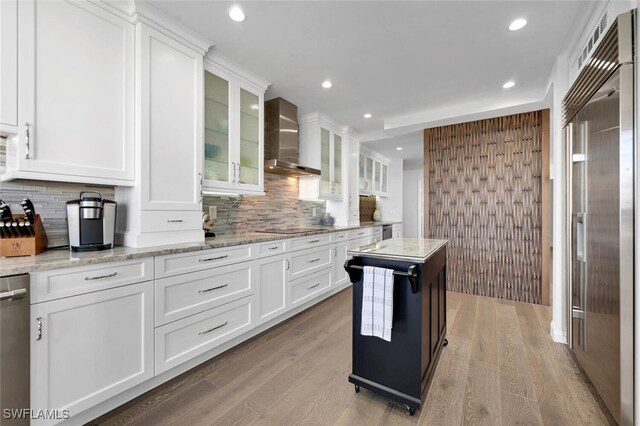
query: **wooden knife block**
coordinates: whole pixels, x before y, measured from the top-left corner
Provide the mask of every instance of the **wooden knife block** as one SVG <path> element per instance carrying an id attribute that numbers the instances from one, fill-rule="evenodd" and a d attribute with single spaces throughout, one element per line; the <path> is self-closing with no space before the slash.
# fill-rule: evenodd
<path id="1" fill-rule="evenodd" d="M 32 226 L 34 230 L 34 236 L 30 237 L 8 238 L 0 238 L 0 257 L 33 256 L 43 252 L 47 249 L 48 239 L 41 220 L 40 216 L 36 214 L 34 218 L 34 222 Z M 14 218 L 26 219 L 26 215 L 13 215 Z"/>

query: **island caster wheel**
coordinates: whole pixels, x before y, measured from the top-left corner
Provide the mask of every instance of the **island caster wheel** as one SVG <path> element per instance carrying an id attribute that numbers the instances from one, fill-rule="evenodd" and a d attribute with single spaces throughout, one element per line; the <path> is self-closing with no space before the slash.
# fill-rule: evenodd
<path id="1" fill-rule="evenodd" d="M 445 338 L 443 342 L 443 346 L 448 346 L 448 340 Z"/>
<path id="2" fill-rule="evenodd" d="M 407 412 L 409 416 L 413 416 L 415 413 L 415 408 L 412 408 L 408 406 L 406 406 Z"/>
<path id="3" fill-rule="evenodd" d="M 360 392 L 360 386 L 356 384 L 355 386 L 354 384 L 355 388 L 355 392 L 358 393 Z"/>

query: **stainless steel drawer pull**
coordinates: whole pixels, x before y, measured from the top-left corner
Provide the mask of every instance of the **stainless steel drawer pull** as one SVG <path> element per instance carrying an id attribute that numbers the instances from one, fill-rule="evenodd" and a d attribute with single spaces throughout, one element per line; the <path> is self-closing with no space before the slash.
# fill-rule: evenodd
<path id="1" fill-rule="evenodd" d="M 228 284 L 224 284 L 224 285 L 219 286 L 207 289 L 197 291 L 199 292 L 197 293 L 203 294 L 201 293 L 206 293 L 210 292 L 224 288 L 228 286 Z"/>
<path id="2" fill-rule="evenodd" d="M 307 244 L 317 243 L 321 241 L 319 240 L 312 240 L 307 242 L 309 243 Z"/>
<path id="3" fill-rule="evenodd" d="M 0 293 L 0 301 L 5 300 L 9 300 L 9 301 L 21 299 L 25 297 L 27 293 L 27 289 L 21 288 L 23 289 L 19 289 Z"/>
<path id="4" fill-rule="evenodd" d="M 167 223 L 181 223 L 184 221 L 181 219 L 169 219 L 168 218 Z"/>
<path id="5" fill-rule="evenodd" d="M 314 263 L 319 261 L 320 259 L 321 258 L 316 258 L 311 260 L 310 260 L 306 263 Z"/>
<path id="6" fill-rule="evenodd" d="M 199 262 L 206 262 L 210 261 L 223 259 L 228 257 L 228 255 L 221 255 L 223 256 L 213 257 L 214 258 L 199 259 Z"/>
<path id="7" fill-rule="evenodd" d="M 366 232 L 361 232 L 357 235 L 364 235 L 365 233 Z"/>
<path id="8" fill-rule="evenodd" d="M 273 247 L 269 247 L 268 250 L 276 250 L 280 247 L 278 246 L 271 246 Z"/>
<path id="9" fill-rule="evenodd" d="M 92 277 L 85 277 L 84 280 L 95 280 L 109 278 L 116 276 L 118 273 L 119 272 L 115 272 L 110 274 L 98 276 Z"/>
<path id="10" fill-rule="evenodd" d="M 42 317 L 37 317 L 36 322 L 37 320 L 37 335 L 36 340 L 38 341 L 42 339 Z"/>
<path id="11" fill-rule="evenodd" d="M 210 333 L 227 325 L 229 323 L 225 321 L 223 324 L 217 326 L 212 328 L 205 331 L 199 332 L 198 335 L 204 335 Z"/>
<path id="12" fill-rule="evenodd" d="M 309 290 L 310 290 L 319 286 L 320 286 L 320 283 L 318 283 L 314 285 L 307 288 Z"/>

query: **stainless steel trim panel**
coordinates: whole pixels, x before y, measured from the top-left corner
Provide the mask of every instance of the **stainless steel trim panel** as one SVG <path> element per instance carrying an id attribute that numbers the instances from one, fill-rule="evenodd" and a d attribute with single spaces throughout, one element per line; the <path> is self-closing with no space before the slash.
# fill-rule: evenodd
<path id="1" fill-rule="evenodd" d="M 634 77 L 633 50 L 633 25 L 635 17 L 633 11 L 618 16 L 618 39 L 619 43 L 618 52 L 618 60 L 621 64 L 620 75 L 620 233 L 620 393 L 620 425 L 630 425 L 634 423 L 634 193 Z"/>

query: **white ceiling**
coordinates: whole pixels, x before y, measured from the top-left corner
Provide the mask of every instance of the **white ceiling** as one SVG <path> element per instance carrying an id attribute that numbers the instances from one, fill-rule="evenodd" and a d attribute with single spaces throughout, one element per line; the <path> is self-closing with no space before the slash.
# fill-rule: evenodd
<path id="1" fill-rule="evenodd" d="M 491 101 L 496 104 L 516 104 L 544 98 L 548 76 L 556 56 L 562 51 L 575 21 L 579 22 L 593 10 L 593 1 L 255 1 L 153 0 L 154 5 L 213 41 L 218 52 L 271 82 L 266 99 L 281 96 L 298 105 L 300 114 L 319 110 L 339 123 L 352 126 L 365 133 L 378 134 L 385 129 L 384 121 L 410 115 L 419 111 L 444 109 L 455 112 L 456 105 L 478 105 Z M 248 19 L 242 23 L 234 23 L 226 14 L 233 4 L 240 4 Z M 508 24 L 517 17 L 525 17 L 530 23 L 518 32 L 507 31 Z M 515 80 L 517 86 L 506 91 L 501 85 L 508 80 Z M 413 158 L 407 148 L 393 157 Z M 327 78 L 333 82 L 332 89 L 322 89 L 321 84 Z M 404 142 L 422 140 L 415 131 Z M 362 115 L 368 112 L 375 116 L 367 121 Z"/>

